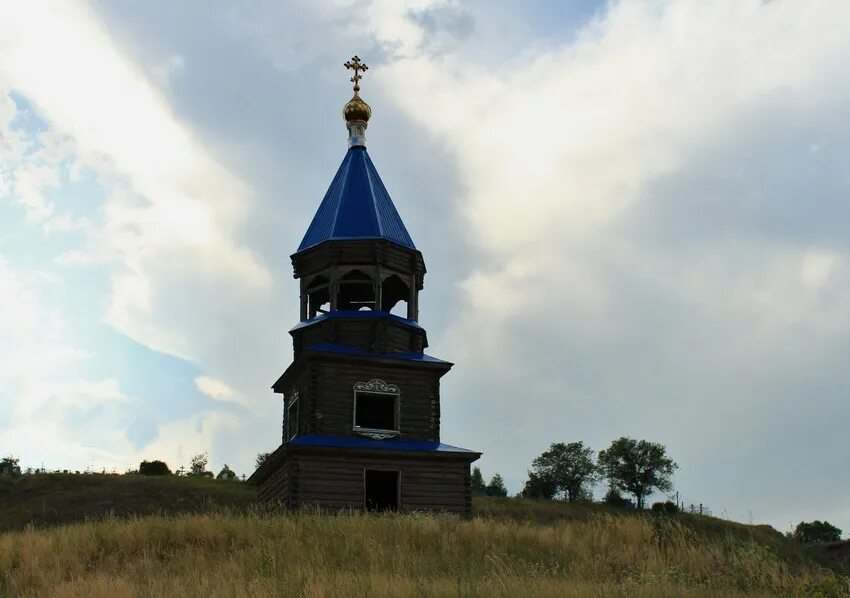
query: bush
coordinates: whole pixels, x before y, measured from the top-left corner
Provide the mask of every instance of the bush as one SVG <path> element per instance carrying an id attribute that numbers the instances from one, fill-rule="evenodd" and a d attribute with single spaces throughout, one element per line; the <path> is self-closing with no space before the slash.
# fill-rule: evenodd
<path id="1" fill-rule="evenodd" d="M 523 497 L 545 499 L 551 500 L 557 491 L 557 483 L 551 479 L 537 474 L 533 471 L 529 471 L 529 478 L 526 482 L 521 494 Z"/>
<path id="2" fill-rule="evenodd" d="M 816 520 L 812 522 L 800 522 L 790 536 L 801 543 L 811 543 L 834 542 L 840 540 L 842 531 L 838 528 L 825 521 Z"/>
<path id="3" fill-rule="evenodd" d="M 226 464 L 224 466 L 216 477 L 217 480 L 232 481 L 236 479 L 237 477 L 236 473 Z"/>
<path id="4" fill-rule="evenodd" d="M 663 502 L 656 502 L 651 505 L 651 510 L 655 512 L 670 513 L 678 513 L 679 509 L 677 504 L 671 501 L 667 501 Z"/>
<path id="5" fill-rule="evenodd" d="M 624 508 L 635 508 L 635 502 L 626 498 L 615 488 L 610 488 L 603 499 L 603 503 L 613 506 Z"/>
<path id="6" fill-rule="evenodd" d="M 152 461 L 142 461 L 139 466 L 138 473 L 142 475 L 156 476 L 163 475 L 169 475 L 172 473 L 166 463 L 160 460 L 154 460 Z"/>

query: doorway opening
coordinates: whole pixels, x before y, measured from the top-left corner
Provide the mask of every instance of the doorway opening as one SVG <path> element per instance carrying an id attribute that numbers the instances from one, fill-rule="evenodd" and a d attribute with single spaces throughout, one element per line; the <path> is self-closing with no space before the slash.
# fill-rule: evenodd
<path id="1" fill-rule="evenodd" d="M 400 471 L 376 470 L 365 469 L 364 474 L 364 485 L 365 507 L 367 511 L 381 512 L 386 511 L 398 511 L 400 506 Z"/>

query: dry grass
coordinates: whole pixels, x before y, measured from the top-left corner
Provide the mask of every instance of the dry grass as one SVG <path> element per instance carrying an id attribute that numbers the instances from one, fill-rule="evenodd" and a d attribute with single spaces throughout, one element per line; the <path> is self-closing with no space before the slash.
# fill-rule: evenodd
<path id="1" fill-rule="evenodd" d="M 264 596 L 505 596 L 850 596 L 848 580 L 811 563 L 790 563 L 765 545 L 733 535 L 705 536 L 673 520 L 603 514 L 574 521 L 534 522 L 480 518 L 471 520 L 425 515 L 382 516 L 352 515 L 334 516 L 305 512 L 292 515 L 267 515 L 259 513 L 164 516 L 87 523 L 46 530 L 30 529 L 0 536 L 0 596 Z"/>

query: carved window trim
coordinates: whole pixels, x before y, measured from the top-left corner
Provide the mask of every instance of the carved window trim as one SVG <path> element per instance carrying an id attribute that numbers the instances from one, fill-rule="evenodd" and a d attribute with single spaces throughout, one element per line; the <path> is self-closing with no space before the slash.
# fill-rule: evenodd
<path id="1" fill-rule="evenodd" d="M 365 437 L 378 440 L 393 438 L 399 435 L 400 431 L 400 391 L 399 387 L 380 379 L 373 379 L 367 382 L 357 382 L 353 388 L 353 417 L 352 421 L 353 431 L 358 434 Z M 394 397 L 395 401 L 395 429 L 380 429 L 361 427 L 357 425 L 357 403 L 358 393 L 373 395 L 385 395 Z"/>

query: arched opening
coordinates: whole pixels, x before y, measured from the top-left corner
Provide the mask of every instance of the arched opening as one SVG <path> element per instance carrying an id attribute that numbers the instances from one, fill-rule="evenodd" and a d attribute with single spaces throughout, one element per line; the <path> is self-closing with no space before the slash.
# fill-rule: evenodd
<path id="1" fill-rule="evenodd" d="M 328 313 L 330 310 L 330 292 L 329 279 L 324 276 L 317 276 L 310 281 L 306 292 L 307 296 L 307 314 L 308 318 L 313 318 L 320 313 Z"/>
<path id="2" fill-rule="evenodd" d="M 408 318 L 408 310 L 409 287 L 398 275 L 392 275 L 383 280 L 382 284 L 381 301 L 381 310 L 392 313 L 401 317 Z"/>
<path id="3" fill-rule="evenodd" d="M 360 270 L 352 270 L 340 278 L 339 283 L 339 293 L 337 297 L 337 310 L 371 310 L 375 308 L 375 290 L 372 278 L 368 275 Z"/>

